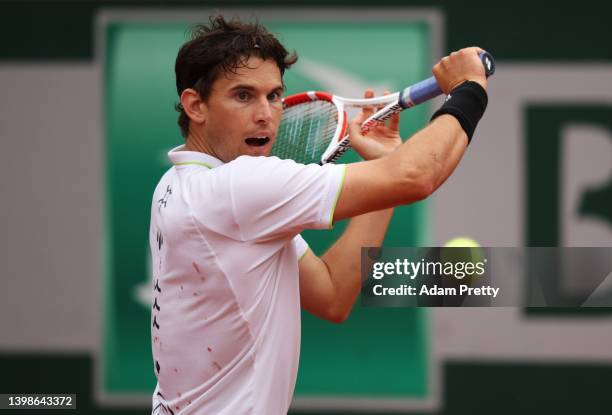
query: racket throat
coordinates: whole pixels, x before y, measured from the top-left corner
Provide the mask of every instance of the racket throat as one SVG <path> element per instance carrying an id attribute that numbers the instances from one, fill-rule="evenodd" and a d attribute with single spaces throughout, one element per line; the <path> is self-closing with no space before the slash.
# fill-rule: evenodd
<path id="1" fill-rule="evenodd" d="M 337 128 L 333 139 L 328 147 L 321 157 L 320 164 L 323 164 L 335 162 L 339 158 L 350 148 L 350 138 L 347 132 L 348 127 L 347 116 L 347 112 L 339 107 L 338 112 L 339 119 Z"/>

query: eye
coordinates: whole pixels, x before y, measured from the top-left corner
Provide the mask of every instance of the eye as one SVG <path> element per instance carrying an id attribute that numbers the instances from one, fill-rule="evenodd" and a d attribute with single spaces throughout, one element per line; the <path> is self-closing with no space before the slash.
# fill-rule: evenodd
<path id="1" fill-rule="evenodd" d="M 268 100 L 271 102 L 276 102 L 280 100 L 281 99 L 281 95 L 277 92 L 273 92 L 268 95 Z"/>
<path id="2" fill-rule="evenodd" d="M 245 91 L 238 91 L 236 94 L 236 96 L 239 101 L 246 102 L 250 97 L 250 96 L 249 92 Z"/>

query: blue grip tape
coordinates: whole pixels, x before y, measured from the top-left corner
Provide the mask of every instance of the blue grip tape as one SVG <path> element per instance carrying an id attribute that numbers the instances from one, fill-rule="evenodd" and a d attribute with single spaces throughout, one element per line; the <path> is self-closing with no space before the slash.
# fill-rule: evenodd
<path id="1" fill-rule="evenodd" d="M 420 104 L 437 96 L 443 93 L 439 87 L 435 78 L 433 76 L 404 89 L 400 94 L 399 99 L 399 105 L 403 108 L 408 108 Z M 487 77 L 491 75 L 495 72 L 495 62 L 491 54 L 487 52 L 481 52 L 479 55 L 485 69 L 485 73 Z"/>
<path id="2" fill-rule="evenodd" d="M 402 107 L 405 108 L 420 104 L 441 94 L 442 93 L 434 76 L 406 88 L 402 91 L 399 98 L 399 102 Z"/>

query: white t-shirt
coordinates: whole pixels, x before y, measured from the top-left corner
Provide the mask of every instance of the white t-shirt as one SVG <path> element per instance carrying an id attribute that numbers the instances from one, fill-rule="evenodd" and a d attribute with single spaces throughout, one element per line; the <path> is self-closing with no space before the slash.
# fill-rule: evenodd
<path id="1" fill-rule="evenodd" d="M 345 171 L 345 165 L 303 165 L 273 157 L 242 156 L 226 164 L 207 154 L 185 151 L 181 145 L 168 154 L 174 166 L 166 172 L 155 189 L 151 211 L 150 242 L 153 266 L 152 345 L 155 371 L 158 381 L 153 397 L 153 414 L 263 414 L 267 415 L 286 414 L 292 399 L 298 369 L 300 338 L 300 305 L 298 271 L 298 258 L 306 252 L 307 245 L 298 234 L 305 228 L 329 229 Z"/>

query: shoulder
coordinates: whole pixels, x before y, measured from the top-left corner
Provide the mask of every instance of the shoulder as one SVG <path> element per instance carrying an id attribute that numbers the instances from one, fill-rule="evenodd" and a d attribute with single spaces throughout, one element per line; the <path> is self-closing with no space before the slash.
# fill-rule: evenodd
<path id="1" fill-rule="evenodd" d="M 230 162 L 223 166 L 233 170 L 248 171 L 252 171 L 252 169 L 258 169 L 266 171 L 284 169 L 288 170 L 295 169 L 299 169 L 306 166 L 305 165 L 299 164 L 292 160 L 286 159 L 281 159 L 275 156 L 249 156 L 243 155 Z"/>
<path id="2" fill-rule="evenodd" d="M 240 176 L 241 179 L 246 181 L 259 180 L 262 178 L 273 181 L 280 181 L 282 182 L 295 179 L 297 177 L 309 177 L 324 176 L 329 172 L 335 170 L 342 170 L 342 165 L 327 164 L 322 166 L 317 164 L 301 164 L 289 159 L 281 159 L 275 156 L 270 156 L 266 157 L 262 156 L 241 156 L 221 167 L 227 169 L 226 172 L 234 176 Z"/>
<path id="3" fill-rule="evenodd" d="M 163 174 L 156 186 L 153 194 L 154 199 L 160 192 L 165 192 L 168 186 L 173 182 L 173 178 L 176 173 L 175 168 L 171 167 Z"/>
<path id="4" fill-rule="evenodd" d="M 240 188 L 260 188 L 263 186 L 270 186 L 279 185 L 289 180 L 301 171 L 305 166 L 297 163 L 292 160 L 283 160 L 276 157 L 267 157 L 241 156 L 217 169 L 219 175 L 225 177 L 229 181 L 232 186 L 237 186 Z"/>

